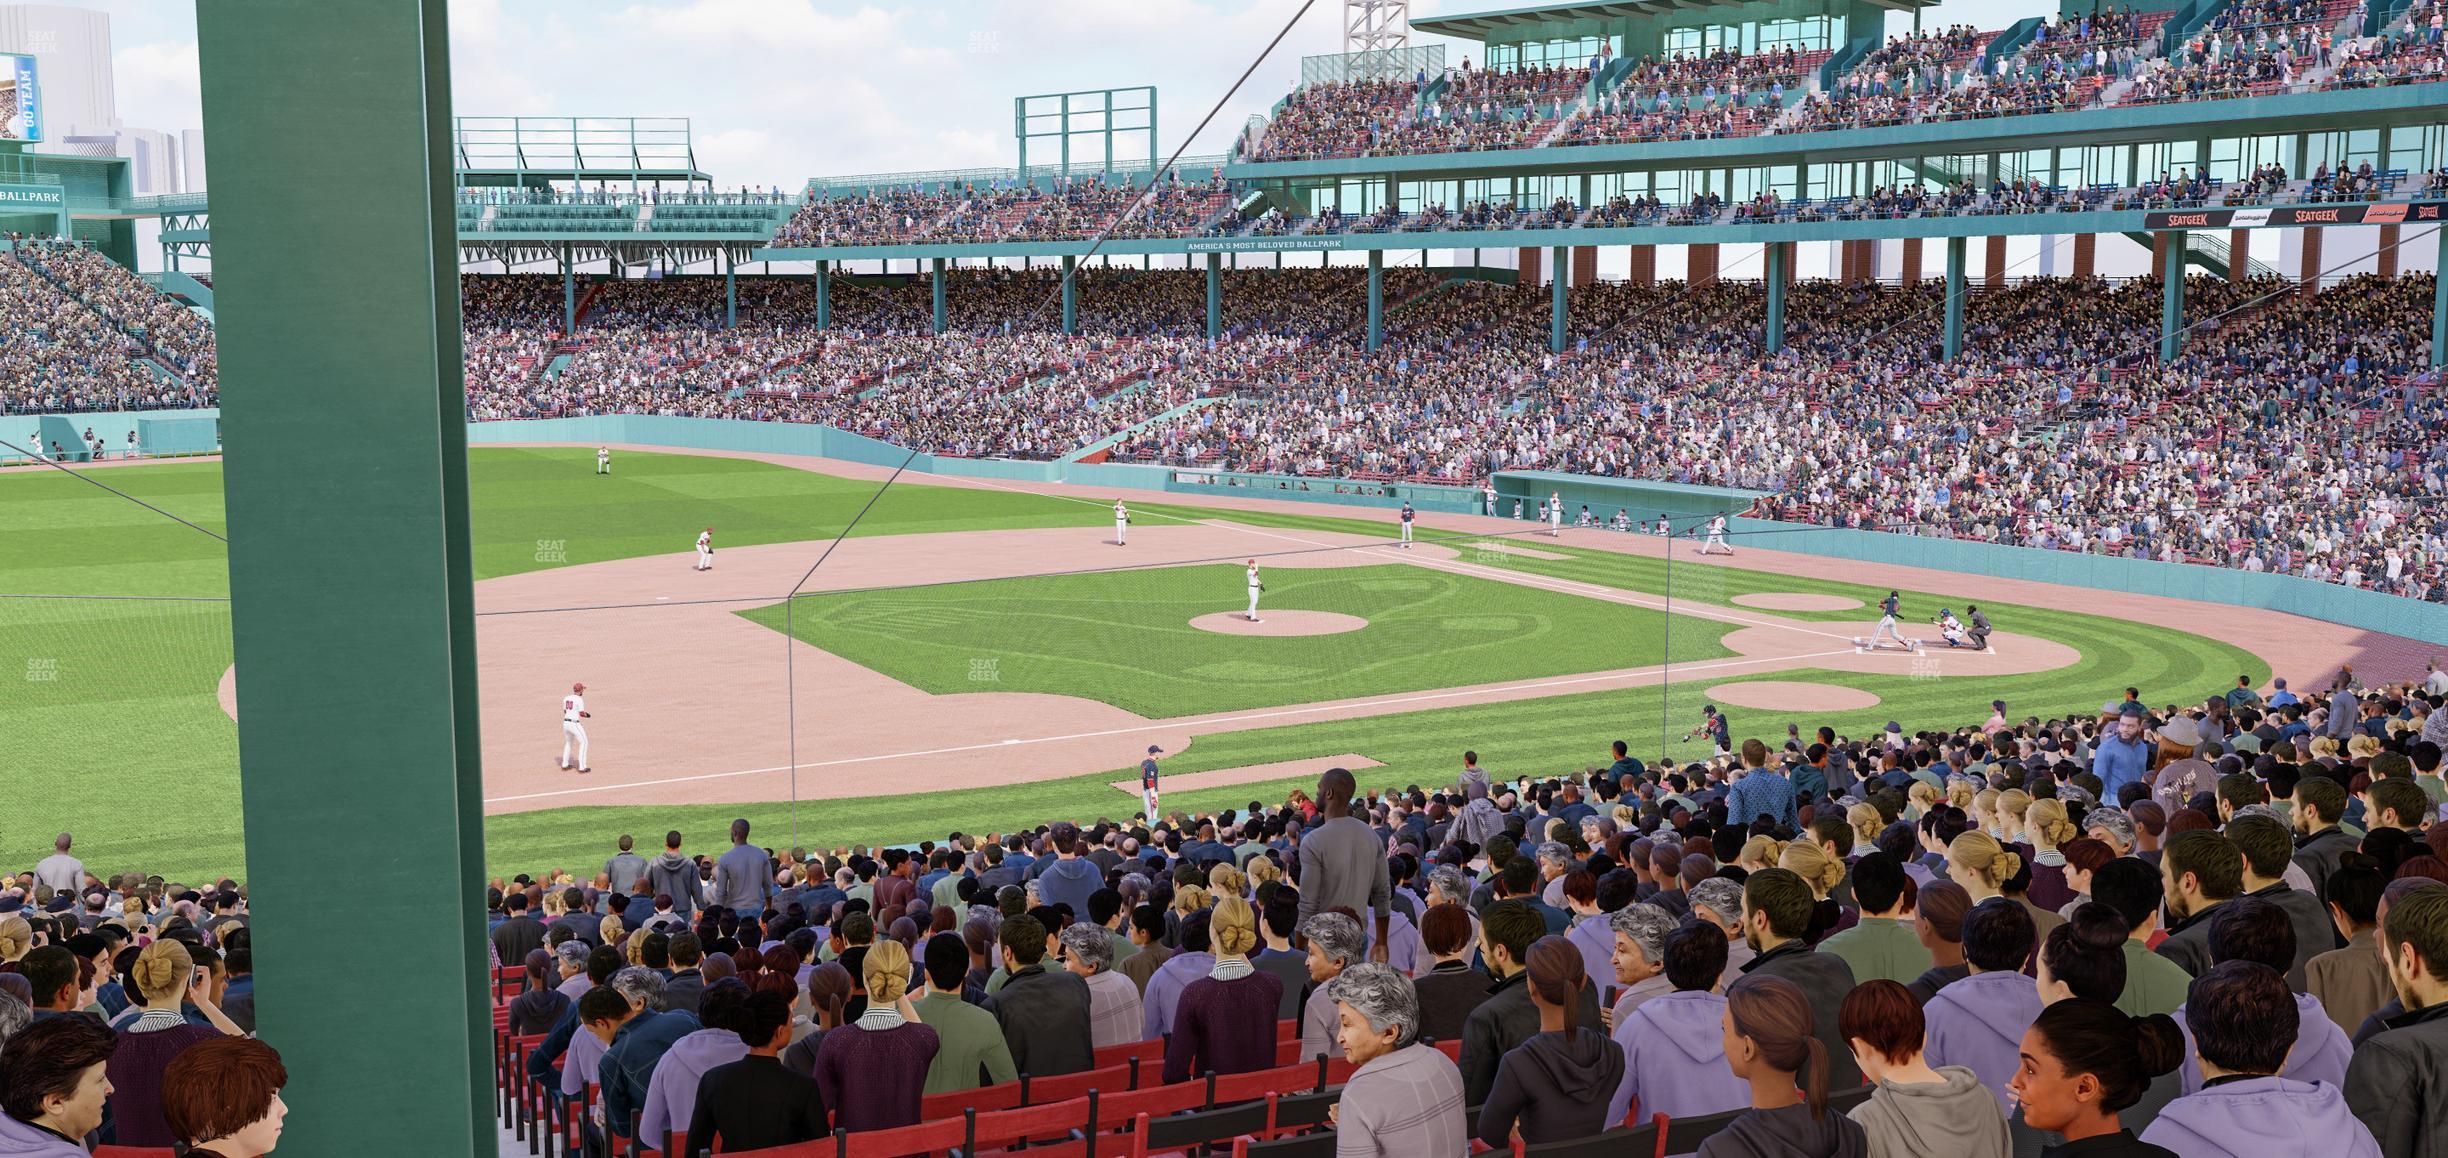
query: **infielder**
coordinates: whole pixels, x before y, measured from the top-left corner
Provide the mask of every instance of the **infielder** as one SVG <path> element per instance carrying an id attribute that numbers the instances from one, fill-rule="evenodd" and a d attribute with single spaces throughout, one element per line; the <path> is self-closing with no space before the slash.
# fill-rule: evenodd
<path id="1" fill-rule="evenodd" d="M 1733 554 L 1732 550 L 1723 540 L 1728 521 L 1721 513 L 1712 518 L 1707 527 L 1707 536 L 1700 553 L 1704 555 L 1714 553 Z"/>
<path id="2" fill-rule="evenodd" d="M 1559 493 L 1552 492 L 1546 508 L 1551 536 L 1559 538 L 1563 517 L 1563 509 Z"/>
<path id="3" fill-rule="evenodd" d="M 1490 482 L 1489 484 L 1483 484 L 1483 493 L 1485 504 L 1485 514 L 1493 518 L 1497 513 L 1497 497 L 1495 489 Z"/>
<path id="4" fill-rule="evenodd" d="M 596 475 L 611 475 L 610 460 L 608 446 L 599 446 L 596 456 Z"/>
<path id="5" fill-rule="evenodd" d="M 583 773 L 591 772 L 588 753 L 588 736 L 581 721 L 592 716 L 585 708 L 583 696 L 586 684 L 574 683 L 571 691 L 563 700 L 563 721 L 564 747 L 559 760 L 559 767 L 565 771 L 571 767 L 571 746 L 575 743 L 577 755 L 577 770 Z"/>
<path id="6" fill-rule="evenodd" d="M 1413 538 L 1414 509 L 1406 500 L 1402 505 L 1399 516 L 1400 528 L 1400 543 L 1403 549 L 1409 549 Z"/>
<path id="7" fill-rule="evenodd" d="M 1118 499 L 1114 505 L 1115 535 L 1115 545 L 1126 545 L 1129 520 L 1128 512 L 1125 503 Z"/>
<path id="8" fill-rule="evenodd" d="M 1916 650 L 1916 645 L 1900 636 L 1896 624 L 1900 606 L 1900 594 L 1892 589 L 1890 593 L 1881 603 L 1882 618 L 1866 646 L 1873 650 L 1878 649 L 1882 638 L 1893 640 L 1900 648 L 1909 651 Z"/>
<path id="9" fill-rule="evenodd" d="M 698 571 L 711 570 L 713 565 L 712 556 L 711 534 L 714 528 L 709 526 L 704 529 L 696 540 L 697 562 L 694 569 Z"/>
<path id="10" fill-rule="evenodd" d="M 1140 766 L 1144 815 L 1151 824 L 1159 817 L 1159 771 L 1157 757 L 1165 752 L 1160 746 L 1150 745 Z"/>
<path id="11" fill-rule="evenodd" d="M 1248 560 L 1247 569 L 1248 609 L 1247 616 L 1248 622 L 1261 622 L 1257 614 L 1260 595 L 1265 590 L 1254 559 Z"/>

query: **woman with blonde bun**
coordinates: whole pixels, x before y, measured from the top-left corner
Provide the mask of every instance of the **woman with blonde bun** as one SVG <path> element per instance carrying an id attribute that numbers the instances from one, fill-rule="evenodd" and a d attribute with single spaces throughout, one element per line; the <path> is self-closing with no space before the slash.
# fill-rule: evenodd
<path id="1" fill-rule="evenodd" d="M 1810 886 L 1814 900 L 1814 912 L 1804 938 L 1807 943 L 1814 945 L 1845 926 L 1843 909 L 1829 894 L 1845 877 L 1846 865 L 1814 840 L 1797 840 L 1784 845 L 1775 866 L 1794 872 Z"/>
<path id="2" fill-rule="evenodd" d="M 1916 822 L 1939 802 L 1937 789 L 1925 782 L 1915 780 L 1907 790 L 1907 806 L 1903 818 Z"/>
<path id="3" fill-rule="evenodd" d="M 868 1001 L 865 1012 L 850 1024 L 825 1034 L 817 1052 L 814 1076 L 827 1105 L 835 1108 L 835 1128 L 853 1130 L 893 1129 L 920 1121 L 926 1074 L 941 1044 L 935 1029 L 921 1023 L 907 993 L 911 964 L 907 949 L 897 941 L 881 937 L 866 951 L 861 970 Z"/>
<path id="4" fill-rule="evenodd" d="M 162 1104 L 162 1076 L 175 1057 L 197 1042 L 224 1035 L 245 1035 L 212 1001 L 204 985 L 207 971 L 197 966 L 184 943 L 165 937 L 143 948 L 130 970 L 141 1004 L 140 1016 L 117 1032 L 118 1045 L 105 1069 L 113 1089 L 109 1099 L 120 1146 L 170 1147 L 178 1141 L 167 1123 Z M 192 1024 L 186 1011 L 191 1004 L 208 1024 Z"/>
<path id="5" fill-rule="evenodd" d="M 1886 823 L 1884 816 L 1876 806 L 1868 803 L 1856 803 L 1846 810 L 1845 819 L 1853 834 L 1853 845 L 1847 857 L 1856 857 L 1879 851 L 1876 841 L 1879 834 L 1885 827 Z"/>
<path id="6" fill-rule="evenodd" d="M 1736 864 L 1747 872 L 1756 872 L 1767 867 L 1775 867 L 1787 846 L 1787 842 L 1777 840 L 1767 835 L 1757 835 L 1748 839 L 1739 850 Z"/>
<path id="7" fill-rule="evenodd" d="M 2018 788 L 2005 790 L 1998 795 L 1995 807 L 1995 814 L 1998 830 L 1995 834 L 2002 843 L 2016 843 L 2026 840 L 2023 835 L 2024 817 L 2033 799 L 2028 793 Z"/>
<path id="8" fill-rule="evenodd" d="M 1974 905 L 2002 895 L 2002 884 L 2017 873 L 2022 865 L 2019 855 L 2006 849 L 1993 837 L 1981 831 L 1966 831 L 1955 838 L 1948 846 L 1946 858 L 1946 876 L 1967 890 Z"/>
<path id="9" fill-rule="evenodd" d="M 1259 944 L 1256 912 L 1237 895 L 1226 895 L 1215 904 L 1209 917 L 1209 932 L 1214 961 L 1206 976 L 1190 981 L 1180 992 L 1164 1054 L 1163 1080 L 1169 1085 L 1208 1073 L 1231 1074 L 1266 1070 L 1275 1064 L 1276 1015 L 1282 1003 L 1284 985 L 1276 975 L 1256 968 L 1248 960 Z"/>
<path id="10" fill-rule="evenodd" d="M 32 932 L 30 923 L 23 917 L 12 915 L 0 921 L 0 963 L 14 964 L 22 960 L 32 948 Z"/>
<path id="11" fill-rule="evenodd" d="M 2077 897 L 2078 891 L 2069 878 L 2069 863 L 2062 846 L 2080 837 L 2080 831 L 2071 820 L 2063 803 L 2053 798 L 2033 800 L 2023 813 L 2022 834 L 2034 850 L 2032 861 L 2032 881 L 2025 894 L 2032 904 L 2051 910 L 2061 909 Z"/>

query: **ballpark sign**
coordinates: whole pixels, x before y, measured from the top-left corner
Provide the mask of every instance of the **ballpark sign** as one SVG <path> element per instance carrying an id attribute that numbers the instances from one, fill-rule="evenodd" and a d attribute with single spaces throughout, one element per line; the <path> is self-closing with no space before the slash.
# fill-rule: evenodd
<path id="1" fill-rule="evenodd" d="M 0 208 L 13 207 L 30 207 L 55 211 L 64 208 L 64 190 L 57 186 L 39 186 L 0 184 Z"/>
<path id="2" fill-rule="evenodd" d="M 2411 222 L 2442 222 L 2448 203 L 2434 202 L 2374 204 L 2367 203 L 2153 211 L 2146 214 L 2146 228 L 2151 231 L 2205 229 L 2244 229 L 2268 227 L 2306 227 L 2356 225 L 2390 225 Z"/>
<path id="3" fill-rule="evenodd" d="M 1345 238 L 1338 236 L 1315 237 L 1240 238 L 1224 239 L 1192 240 L 1185 243 L 1185 252 L 1195 253 L 1216 252 L 1265 252 L 1342 250 Z"/>

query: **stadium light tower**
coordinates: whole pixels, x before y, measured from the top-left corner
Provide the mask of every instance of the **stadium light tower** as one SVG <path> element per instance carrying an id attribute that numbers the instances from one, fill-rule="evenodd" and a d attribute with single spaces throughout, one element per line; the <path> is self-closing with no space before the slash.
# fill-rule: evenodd
<path id="1" fill-rule="evenodd" d="M 1344 50 L 1353 55 L 1352 79 L 1386 79 L 1395 77 L 1399 71 L 1402 52 L 1407 46 L 1407 0 L 1344 0 Z"/>

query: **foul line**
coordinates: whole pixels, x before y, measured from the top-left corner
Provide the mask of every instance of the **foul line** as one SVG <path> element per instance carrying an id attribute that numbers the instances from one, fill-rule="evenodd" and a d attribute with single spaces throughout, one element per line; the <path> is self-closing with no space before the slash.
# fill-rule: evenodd
<path id="1" fill-rule="evenodd" d="M 797 765 L 798 769 L 814 769 L 1061 742 L 1195 728 L 1211 731 L 1218 725 L 1486 695 L 1633 679 L 1669 670 L 1663 665 L 1514 684 L 1438 690 L 1369 700 L 1306 705 L 1223 716 L 1174 718 L 1135 726 L 1052 736 L 1021 738 L 914 751 L 843 758 Z M 485 805 L 573 796 L 793 771 L 791 764 L 760 768 L 588 786 L 486 798 Z M 1855 654 L 1850 646 L 1844 649 L 1776 656 L 1762 656 L 1674 666 L 1683 671 L 1700 671 Z M 1390 713 L 1372 712 L 1348 718 L 1363 719 Z"/>

